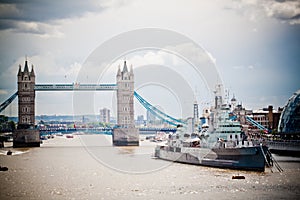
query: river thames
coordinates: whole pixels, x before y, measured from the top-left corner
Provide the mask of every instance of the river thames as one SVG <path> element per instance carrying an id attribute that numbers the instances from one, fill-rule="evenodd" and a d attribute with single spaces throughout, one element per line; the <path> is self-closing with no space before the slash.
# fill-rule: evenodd
<path id="1" fill-rule="evenodd" d="M 139 147 L 112 147 L 111 142 L 111 136 L 105 135 L 75 135 L 73 139 L 60 136 L 44 141 L 40 148 L 22 149 L 0 148 L 0 167 L 7 167 L 8 171 L 0 171 L 0 199 L 100 199 L 208 199 L 300 199 L 300 158 L 275 156 L 284 171 L 280 173 L 276 168 L 266 168 L 266 172 L 254 172 L 213 168 L 169 162 L 153 158 L 155 144 L 143 139 Z M 246 179 L 231 179 L 236 175 L 242 175 Z M 12 156 L 5 155 L 9 149 L 14 152 Z"/>

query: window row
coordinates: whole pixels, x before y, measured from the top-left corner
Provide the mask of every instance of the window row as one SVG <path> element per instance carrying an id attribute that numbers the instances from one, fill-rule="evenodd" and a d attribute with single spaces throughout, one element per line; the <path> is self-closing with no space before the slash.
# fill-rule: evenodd
<path id="1" fill-rule="evenodd" d="M 123 107 L 123 109 L 121 110 L 126 111 L 130 111 L 130 108 L 128 107 Z"/>
<path id="2" fill-rule="evenodd" d="M 33 97 L 22 97 L 22 101 L 24 102 L 28 102 L 33 101 Z"/>
<path id="3" fill-rule="evenodd" d="M 21 111 L 23 112 L 21 113 L 29 113 L 31 110 L 31 108 L 26 106 L 27 107 L 22 107 Z"/>
<path id="4" fill-rule="evenodd" d="M 22 116 L 21 121 L 22 124 L 27 124 L 31 123 L 31 119 L 30 116 Z"/>
<path id="5" fill-rule="evenodd" d="M 130 117 L 126 116 L 124 116 L 122 120 L 122 124 L 130 124 L 131 122 Z"/>

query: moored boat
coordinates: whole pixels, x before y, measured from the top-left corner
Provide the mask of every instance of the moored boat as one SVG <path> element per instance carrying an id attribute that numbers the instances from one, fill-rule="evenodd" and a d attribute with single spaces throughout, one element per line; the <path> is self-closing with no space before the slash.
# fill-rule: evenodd
<path id="1" fill-rule="evenodd" d="M 241 126 L 239 122 L 229 118 L 229 108 L 223 107 L 216 111 L 215 121 L 215 125 L 211 132 L 205 129 L 198 133 L 187 133 L 183 127 L 178 127 L 178 131 L 170 137 L 166 145 L 156 147 L 155 152 L 155 156 L 159 158 L 171 161 L 192 164 L 216 167 L 246 170 L 260 171 L 264 171 L 266 165 L 271 167 L 272 157 L 268 150 L 268 147 L 262 144 L 257 144 L 247 140 L 247 138 L 241 130 Z"/>
<path id="2" fill-rule="evenodd" d="M 66 138 L 73 138 L 75 137 L 71 134 L 66 135 Z"/>

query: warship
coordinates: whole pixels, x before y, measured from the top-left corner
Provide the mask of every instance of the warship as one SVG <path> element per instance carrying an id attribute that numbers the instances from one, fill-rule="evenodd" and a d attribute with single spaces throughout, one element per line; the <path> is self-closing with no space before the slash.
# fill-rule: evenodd
<path id="1" fill-rule="evenodd" d="M 189 132 L 186 127 L 179 125 L 176 132 L 174 134 L 170 135 L 166 143 L 155 147 L 155 156 L 158 158 L 175 162 L 223 168 L 258 171 L 265 171 L 265 166 L 273 166 L 273 161 L 272 156 L 268 149 L 268 147 L 264 144 L 249 140 L 243 131 L 240 122 L 230 115 L 230 108 L 225 104 L 218 105 L 216 106 L 210 117 L 211 122 L 209 124 L 203 124 L 201 131 Z"/>

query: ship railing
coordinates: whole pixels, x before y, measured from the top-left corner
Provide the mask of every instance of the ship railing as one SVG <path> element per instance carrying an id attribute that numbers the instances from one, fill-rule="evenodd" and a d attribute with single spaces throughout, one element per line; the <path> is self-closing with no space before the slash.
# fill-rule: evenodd
<path id="1" fill-rule="evenodd" d="M 264 145 L 261 142 L 260 146 L 262 153 L 264 157 L 265 161 L 267 165 L 267 166 L 271 168 L 271 172 L 273 173 L 273 172 L 272 168 L 274 164 L 275 166 L 279 172 L 283 172 L 283 170 L 280 166 L 279 164 L 272 155 L 270 151 L 269 150 L 268 148 L 266 152 L 265 152 L 262 146 Z"/>
<path id="2" fill-rule="evenodd" d="M 262 143 L 258 146 L 260 146 L 262 154 L 263 154 L 265 161 L 268 167 L 273 167 L 271 165 L 271 161 L 270 160 L 272 159 L 267 159 L 267 157 L 262 146 L 263 146 Z M 272 168 L 271 171 L 273 174 Z"/>
<path id="3" fill-rule="evenodd" d="M 283 172 L 283 170 L 280 166 L 278 162 L 276 160 L 272 155 L 269 149 L 267 151 L 267 156 L 270 158 L 271 166 L 275 165 L 275 166 L 279 172 Z"/>

